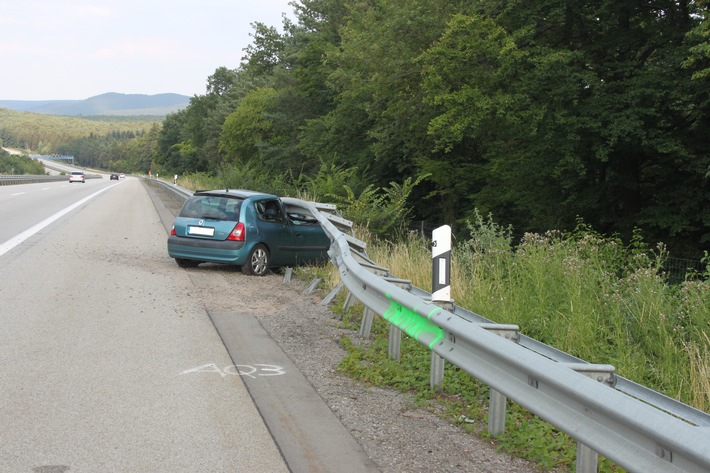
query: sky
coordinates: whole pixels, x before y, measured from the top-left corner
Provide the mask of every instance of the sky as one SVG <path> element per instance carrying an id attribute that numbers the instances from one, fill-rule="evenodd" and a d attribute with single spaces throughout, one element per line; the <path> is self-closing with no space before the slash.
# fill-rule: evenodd
<path id="1" fill-rule="evenodd" d="M 175 93 L 190 96 L 205 94 L 207 79 L 218 67 L 237 68 L 245 54 L 244 49 L 251 43 L 252 23 L 258 22 L 281 29 L 284 14 L 293 19 L 293 9 L 288 3 L 292 0 L 0 0 L 0 100 L 80 100 L 105 93 L 144 94 Z"/>

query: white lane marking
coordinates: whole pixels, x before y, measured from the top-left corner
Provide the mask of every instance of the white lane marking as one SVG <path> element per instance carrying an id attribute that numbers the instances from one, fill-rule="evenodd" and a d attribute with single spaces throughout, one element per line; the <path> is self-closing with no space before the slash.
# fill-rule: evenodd
<path id="1" fill-rule="evenodd" d="M 21 233 L 1 244 L 0 245 L 0 257 L 6 253 L 46 227 L 55 221 L 78 207 L 93 198 L 111 188 L 111 186 L 94 193 L 58 212 Z"/>
<path id="2" fill-rule="evenodd" d="M 25 194 L 27 192 L 18 192 L 20 193 L 14 193 L 10 195 L 12 196 L 16 196 Z"/>

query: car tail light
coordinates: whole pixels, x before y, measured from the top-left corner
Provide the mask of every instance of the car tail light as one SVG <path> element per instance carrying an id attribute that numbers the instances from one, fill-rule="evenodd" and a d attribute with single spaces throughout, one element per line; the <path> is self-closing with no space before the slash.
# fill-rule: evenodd
<path id="1" fill-rule="evenodd" d="M 238 222 L 227 238 L 227 240 L 236 241 L 245 241 L 245 233 L 246 233 L 244 224 L 242 222 Z"/>
<path id="2" fill-rule="evenodd" d="M 172 235 L 177 235 L 176 232 L 175 227 L 176 226 L 172 225 L 170 233 Z"/>

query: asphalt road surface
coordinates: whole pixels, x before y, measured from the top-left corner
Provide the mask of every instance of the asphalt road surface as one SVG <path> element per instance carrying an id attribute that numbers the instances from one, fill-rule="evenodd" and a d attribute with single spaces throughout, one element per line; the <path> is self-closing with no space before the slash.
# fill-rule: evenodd
<path id="1" fill-rule="evenodd" d="M 181 202 L 134 178 L 111 182 L 106 176 L 82 184 L 52 183 L 0 187 L 0 473 L 153 472 L 254 472 L 425 473 L 433 470 L 445 472 L 528 473 L 536 470 L 534 466 L 499 453 L 492 444 L 470 435 L 431 412 L 419 409 L 403 394 L 362 386 L 337 374 L 337 365 L 343 353 L 337 341 L 349 331 L 333 322 L 328 308 L 309 300 L 275 275 L 249 278 L 236 269 L 212 264 L 185 271 L 166 255 L 166 233 Z"/>
<path id="2" fill-rule="evenodd" d="M 165 229 L 143 186 L 137 179 L 129 178 L 116 183 L 107 179 L 87 180 L 86 184 L 29 185 L 5 187 L 0 197 L 2 235 L 0 245 L 0 472 L 270 472 L 289 471 L 286 462 L 239 376 L 200 376 L 203 365 L 226 367 L 234 364 L 200 301 L 190 297 L 192 285 L 185 271 L 179 270 L 165 252 Z"/>

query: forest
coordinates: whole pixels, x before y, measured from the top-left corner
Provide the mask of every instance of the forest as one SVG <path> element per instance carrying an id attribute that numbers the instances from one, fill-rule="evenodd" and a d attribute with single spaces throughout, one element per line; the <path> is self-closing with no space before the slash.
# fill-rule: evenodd
<path id="1" fill-rule="evenodd" d="M 229 167 L 250 165 L 268 174 L 311 175 L 324 168 L 353 169 L 351 189 L 357 195 L 371 184 L 380 189 L 409 178 L 419 182 L 409 196 L 415 220 L 459 226 L 478 211 L 514 228 L 517 233 L 573 228 L 581 219 L 600 231 L 629 239 L 638 228 L 647 240 L 668 242 L 673 254 L 699 258 L 710 245 L 710 171 L 709 97 L 707 3 L 692 1 L 569 0 L 564 1 L 306 0 L 293 3 L 295 20 L 285 20 L 282 32 L 272 26 L 254 23 L 253 40 L 238 68 L 221 67 L 208 79 L 206 94 L 193 97 L 187 109 L 168 116 L 163 124 L 154 164 L 171 173 L 219 173 Z"/>
<path id="2" fill-rule="evenodd" d="M 48 154 L 57 153 L 60 147 L 78 139 L 109 136 L 131 138 L 148 130 L 153 126 L 159 124 L 159 120 L 155 117 L 151 120 L 141 117 L 116 117 L 102 116 L 78 117 L 58 116 L 16 111 L 0 108 L 0 139 L 5 147 L 24 149 L 39 154 Z"/>
<path id="3" fill-rule="evenodd" d="M 348 175 L 348 182 L 328 188 L 323 194 L 368 195 L 410 183 L 408 222 L 425 222 L 428 229 L 445 223 L 460 229 L 476 215 L 489 215 L 521 237 L 524 233 L 574 229 L 580 222 L 628 241 L 640 233 L 647 242 L 666 242 L 672 255 L 699 260 L 710 247 L 710 51 L 707 1 L 567 0 L 529 2 L 517 0 L 297 0 L 279 27 L 254 22 L 251 41 L 240 64 L 220 66 L 206 81 L 205 94 L 192 96 L 189 106 L 126 140 L 96 135 L 57 141 L 53 151 L 73 154 L 86 163 L 135 172 L 223 177 L 225 185 L 238 186 L 227 179 L 244 168 L 278 182 L 288 179 L 296 187 L 308 176 Z"/>

